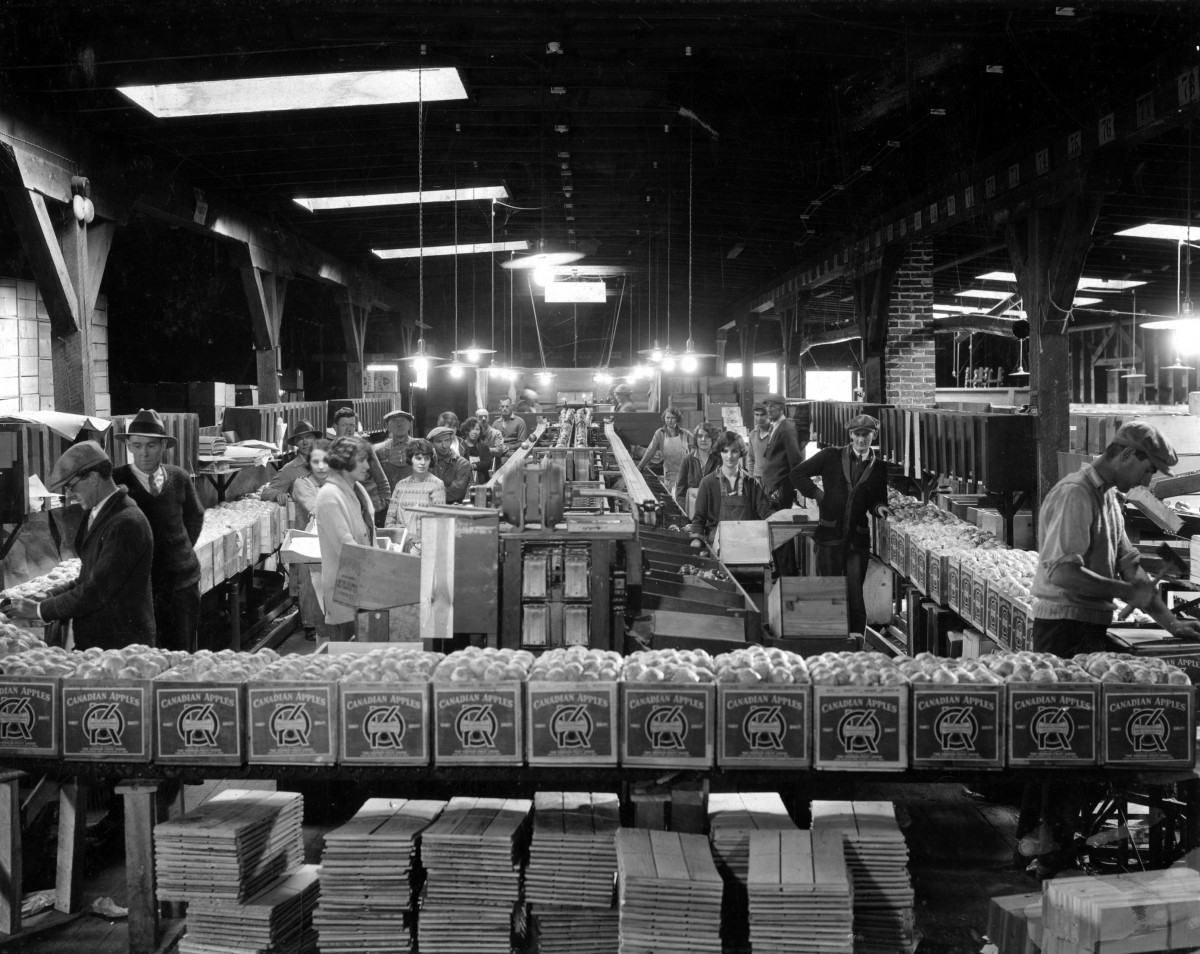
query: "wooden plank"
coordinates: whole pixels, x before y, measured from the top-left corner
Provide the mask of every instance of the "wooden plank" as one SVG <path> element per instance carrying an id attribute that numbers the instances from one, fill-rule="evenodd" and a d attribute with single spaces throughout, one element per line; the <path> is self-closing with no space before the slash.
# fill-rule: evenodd
<path id="1" fill-rule="evenodd" d="M 72 913 L 80 909 L 82 902 L 82 889 L 86 826 L 86 788 L 73 779 L 61 785 L 59 799 L 59 818 L 56 875 L 56 910 L 65 913 Z"/>
<path id="2" fill-rule="evenodd" d="M 779 833 L 774 831 L 754 831 L 750 833 L 749 846 L 749 863 L 747 883 L 751 885 L 759 884 L 770 885 L 778 884 L 780 877 L 780 844 Z"/>
<path id="3" fill-rule="evenodd" d="M 777 835 L 780 846 L 780 883 L 789 885 L 804 884 L 812 884 L 814 880 L 814 872 L 813 849 L 811 841 L 811 833 L 806 831 L 772 833 Z"/>
<path id="4" fill-rule="evenodd" d="M 115 790 L 124 798 L 127 901 L 129 916 L 129 954 L 153 954 L 157 943 L 158 921 L 153 842 L 156 795 L 159 782 L 140 780 L 120 783 Z"/>
<path id="5" fill-rule="evenodd" d="M 22 817 L 20 807 L 19 782 L 23 772 L 5 772 L 0 774 L 0 874 L 6 874 L 6 882 L 0 888 L 0 933 L 11 935 L 21 930 L 21 906 L 23 895 L 22 849 Z"/>
<path id="6" fill-rule="evenodd" d="M 427 515 L 422 520 L 422 556 L 420 560 L 420 629 L 422 640 L 451 639 L 454 634 L 454 607 L 455 517 Z"/>

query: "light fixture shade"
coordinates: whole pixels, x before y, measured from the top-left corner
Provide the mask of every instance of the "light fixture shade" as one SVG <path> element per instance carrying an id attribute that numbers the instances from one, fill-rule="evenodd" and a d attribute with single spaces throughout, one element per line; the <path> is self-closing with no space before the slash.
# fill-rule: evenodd
<path id="1" fill-rule="evenodd" d="M 540 268 L 552 268 L 556 266 L 568 265 L 585 257 L 582 252 L 572 251 L 540 251 L 532 254 L 511 259 L 500 263 L 502 268 L 513 270 L 528 270 Z"/>
<path id="2" fill-rule="evenodd" d="M 434 362 L 444 361 L 445 359 L 439 356 L 429 353 L 426 348 L 425 339 L 422 337 L 417 339 L 416 349 L 413 354 L 401 358 L 400 361 L 416 365 L 422 364 L 427 368 Z"/>
<path id="3" fill-rule="evenodd" d="M 476 364 L 487 355 L 491 355 L 496 353 L 495 349 L 481 347 L 474 344 L 472 344 L 464 348 L 456 349 L 452 352 L 456 357 L 461 357 L 472 364 Z"/>

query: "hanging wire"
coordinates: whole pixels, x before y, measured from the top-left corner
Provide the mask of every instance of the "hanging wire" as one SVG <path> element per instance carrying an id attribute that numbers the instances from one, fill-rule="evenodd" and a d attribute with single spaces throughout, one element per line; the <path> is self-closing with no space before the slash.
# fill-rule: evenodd
<path id="1" fill-rule="evenodd" d="M 1192 206 L 1192 149 L 1193 125 L 1189 122 L 1188 129 L 1187 166 L 1187 223 L 1186 242 L 1187 246 L 1186 261 L 1184 311 L 1190 316 L 1192 312 L 1192 305 L 1190 293 L 1190 273 L 1192 261 L 1192 246 L 1190 232 L 1193 213 Z"/>
<path id="2" fill-rule="evenodd" d="M 693 129 L 689 124 L 688 183 L 688 303 L 687 314 L 688 330 L 686 347 L 690 347 L 693 338 L 692 321 L 692 313 L 693 289 L 692 278 L 693 256 L 692 252 L 693 246 Z"/>
<path id="3" fill-rule="evenodd" d="M 543 370 L 548 367 L 546 360 L 540 328 L 536 308 L 536 303 L 533 286 L 533 281 L 531 277 L 527 284 L 531 304 L 531 308 L 533 315 L 535 330 L 541 363 Z"/>
<path id="4" fill-rule="evenodd" d="M 418 251 L 419 273 L 418 337 L 423 337 L 423 315 L 424 297 L 423 274 L 423 99 L 423 71 L 419 69 L 418 74 L 418 206 L 419 228 L 419 246 Z"/>

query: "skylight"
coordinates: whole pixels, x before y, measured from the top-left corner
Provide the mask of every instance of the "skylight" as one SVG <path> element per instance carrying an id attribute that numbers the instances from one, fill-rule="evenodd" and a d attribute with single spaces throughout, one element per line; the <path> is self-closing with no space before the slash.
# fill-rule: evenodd
<path id="1" fill-rule="evenodd" d="M 1115 233 L 1118 236 L 1171 240 L 1179 243 L 1200 239 L 1200 226 L 1174 225 L 1166 223 L 1148 223 L 1143 225 Z"/>
<path id="2" fill-rule="evenodd" d="M 528 241 L 523 240 L 505 242 L 465 244 L 442 246 L 436 246 L 382 249 L 371 249 L 372 253 L 382 259 L 399 259 L 493 252 L 516 251 L 526 251 L 529 247 Z"/>
<path id="3" fill-rule="evenodd" d="M 1080 278 L 1077 286 L 1077 290 L 1104 291 L 1121 291 L 1148 284 L 1144 281 L 1093 278 L 1084 276 Z M 1015 273 L 996 271 L 975 276 L 977 280 L 989 280 L 1016 283 Z"/>
<path id="4" fill-rule="evenodd" d="M 420 202 L 425 204 L 438 202 L 507 199 L 510 195 L 502 185 L 476 188 L 429 190 L 422 192 L 408 192 L 318 197 L 295 197 L 295 202 L 312 212 L 372 207 L 416 204 Z"/>
<path id="5" fill-rule="evenodd" d="M 157 118 L 174 118 L 196 116 L 410 103 L 465 99 L 467 94 L 457 68 L 439 68 L 364 71 L 250 78 L 153 85 L 118 87 L 118 91 Z"/>

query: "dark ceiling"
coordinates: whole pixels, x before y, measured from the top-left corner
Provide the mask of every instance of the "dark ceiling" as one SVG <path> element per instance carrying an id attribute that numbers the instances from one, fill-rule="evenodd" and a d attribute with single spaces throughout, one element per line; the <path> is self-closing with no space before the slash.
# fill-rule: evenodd
<path id="1" fill-rule="evenodd" d="M 419 301 L 436 349 L 453 347 L 456 305 L 460 345 L 473 334 L 528 363 L 539 363 L 534 313 L 548 365 L 600 364 L 614 334 L 613 361 L 657 338 L 681 349 L 690 322 L 701 350 L 711 350 L 718 326 L 736 317 L 736 304 L 789 269 L 817 258 L 876 216 L 1027 136 L 1093 123 L 1099 102 L 1162 82 L 1160 58 L 1197 46 L 1200 4 L 1195 2 L 771 2 L 380 2 L 376 0 L 6 0 L 0 7 L 0 99 L 112 142 L 161 175 L 174 174 L 280 225 Z M 416 65 L 459 66 L 471 97 L 465 102 L 428 104 L 421 134 L 415 105 L 157 121 L 115 91 L 120 85 Z M 1178 128 L 1133 149 L 1118 192 L 1105 206 L 1086 273 L 1152 279 L 1137 307 L 1175 307 L 1175 247 L 1169 243 L 1111 239 L 1114 230 L 1149 218 L 1182 223 L 1188 208 L 1189 133 Z M 618 267 L 607 306 L 531 306 L 527 285 L 486 255 L 385 263 L 369 254 L 372 247 L 449 244 L 463 241 L 524 239 L 587 252 L 582 264 Z M 420 175 L 426 189 L 505 183 L 512 198 L 492 219 L 486 202 L 414 209 L 309 214 L 291 201 L 296 195 L 415 190 Z M 1010 270 L 1001 235 L 982 220 L 940 234 L 935 243 L 939 297 L 967 286 L 980 271 Z M 838 283 L 813 302 L 814 328 L 853 316 L 848 288 Z M 122 252 L 118 236 L 113 266 L 133 270 L 144 256 Z M 395 347 L 386 322 L 373 328 L 372 347 Z M 105 290 L 129 286 L 130 275 L 109 276 Z M 336 310 L 326 306 L 316 318 L 337 329 Z"/>

